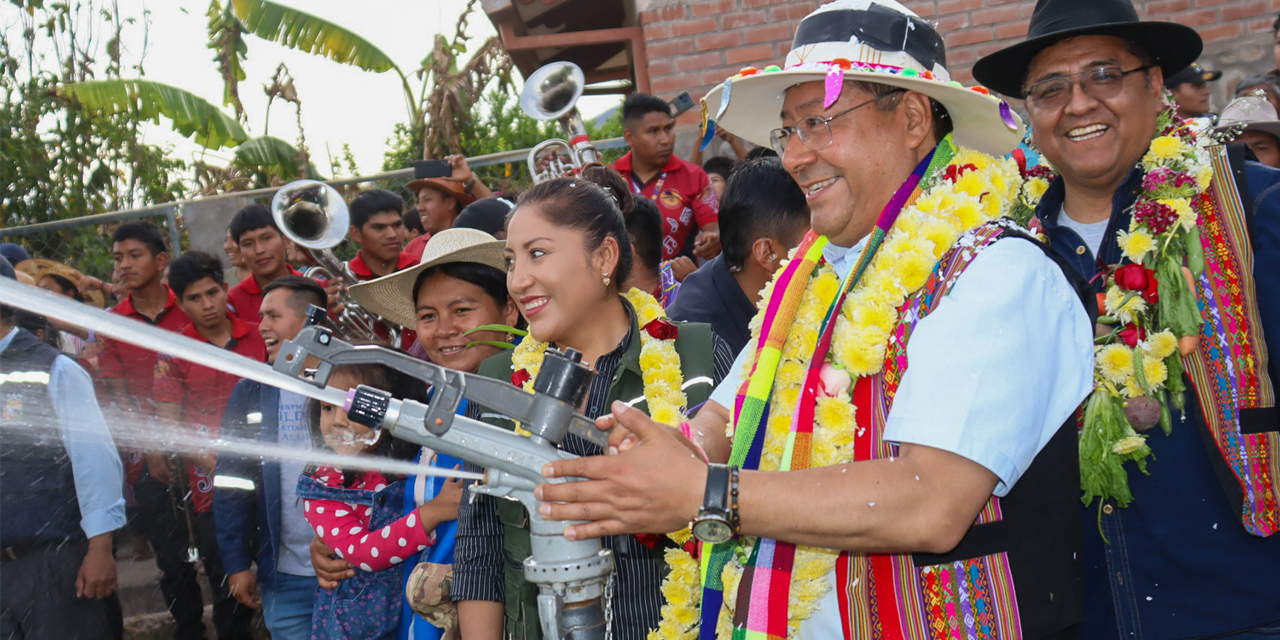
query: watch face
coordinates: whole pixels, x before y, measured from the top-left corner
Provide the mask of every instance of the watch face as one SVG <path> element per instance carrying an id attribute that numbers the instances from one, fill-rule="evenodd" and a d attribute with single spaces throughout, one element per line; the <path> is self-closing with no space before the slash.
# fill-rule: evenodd
<path id="1" fill-rule="evenodd" d="M 707 543 L 716 544 L 728 541 L 733 537 L 733 532 L 728 523 L 722 520 L 713 518 L 696 521 L 693 527 L 693 534 L 701 541 Z"/>

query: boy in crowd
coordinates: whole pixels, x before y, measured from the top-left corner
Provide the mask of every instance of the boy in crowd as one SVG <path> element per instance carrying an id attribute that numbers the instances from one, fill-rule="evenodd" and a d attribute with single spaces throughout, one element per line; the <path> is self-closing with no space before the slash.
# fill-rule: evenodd
<path id="1" fill-rule="evenodd" d="M 251 277 L 247 277 L 228 291 L 228 302 L 233 313 L 243 321 L 251 323 L 258 322 L 260 306 L 263 300 L 265 286 L 280 277 L 298 273 L 286 260 L 286 240 L 275 222 L 270 209 L 267 205 L 255 203 L 242 208 L 232 219 L 229 229 L 233 240 L 239 247 L 244 261 L 251 272 Z"/>
<path id="2" fill-rule="evenodd" d="M 266 359 L 265 345 L 256 327 L 230 314 L 227 308 L 227 290 L 220 260 L 204 252 L 189 251 L 169 264 L 169 282 L 181 308 L 192 321 L 180 331 L 185 336 L 260 362 Z M 184 457 L 177 471 L 161 465 L 157 479 L 167 484 L 187 484 L 180 491 L 191 498 L 182 500 L 181 509 L 192 509 L 199 552 L 212 589 L 213 603 L 213 620 L 219 640 L 251 639 L 250 626 L 253 612 L 230 596 L 217 543 L 212 511 L 215 452 L 210 452 Z M 229 397 L 239 378 L 231 374 L 162 354 L 155 362 L 155 399 L 161 424 L 176 433 L 183 432 L 208 440 L 219 438 L 223 413 Z M 203 605 L 194 565 L 185 561 L 187 544 L 177 545 L 156 545 L 157 555 L 172 556 L 167 562 L 180 565 L 182 570 L 177 588 L 182 594 L 171 610 L 179 621 L 201 621 Z M 204 638 L 203 622 L 199 622 L 194 638 Z M 186 528 L 186 522 L 180 524 L 173 513 L 173 527 Z M 190 607 L 189 611 L 179 611 L 179 607 Z"/>
<path id="3" fill-rule="evenodd" d="M 349 239 L 360 248 L 348 266 L 361 282 L 384 276 L 417 264 L 417 260 L 400 250 L 404 246 L 405 228 L 402 218 L 404 203 L 399 196 L 385 189 L 376 189 L 362 193 L 353 199 L 348 207 L 350 223 Z"/>
<path id="4" fill-rule="evenodd" d="M 718 199 L 723 200 L 724 189 L 736 163 L 734 160 L 723 156 L 715 156 L 702 163 L 703 168 Z"/>
<path id="5" fill-rule="evenodd" d="M 675 300 L 680 287 L 672 272 L 672 268 L 661 260 L 661 248 L 663 240 L 661 215 L 656 204 L 646 199 L 636 199 L 630 214 L 626 216 L 626 224 L 632 247 L 633 257 L 632 270 L 626 286 L 638 288 L 653 295 L 665 307 L 669 307 Z M 688 258 L 682 256 L 671 262 L 680 261 L 692 265 Z"/>
<path id="6" fill-rule="evenodd" d="M 809 228 L 809 210 L 804 193 L 776 158 L 762 158 L 747 162 L 736 169 L 727 184 L 722 202 L 721 254 L 687 277 L 681 286 L 681 293 L 667 313 L 674 320 L 709 323 L 716 334 L 726 341 L 735 353 L 740 352 L 750 338 L 748 323 L 755 314 L 761 291 L 793 247 L 797 246 Z"/>
<path id="7" fill-rule="evenodd" d="M 190 322 L 173 293 L 161 280 L 170 258 L 160 228 L 147 221 L 130 221 L 120 225 L 113 233 L 114 268 L 127 294 L 110 312 L 176 332 Z M 162 451 L 144 453 L 137 447 L 125 447 L 125 479 L 132 484 L 136 505 L 131 527 L 148 539 L 156 550 L 172 547 L 186 548 L 188 536 L 184 526 L 178 527 L 174 519 L 168 485 L 152 477 L 167 470 L 167 453 Z M 104 337 L 98 366 L 110 399 L 130 425 L 136 427 L 149 424 L 156 417 L 153 389 L 156 352 L 130 343 Z M 181 616 L 192 608 L 184 606 L 182 583 L 185 570 L 182 560 L 157 553 L 157 565 L 162 573 L 160 586 L 166 605 L 175 614 L 182 639 L 204 633 L 197 605 L 195 618 Z"/>
<path id="8" fill-rule="evenodd" d="M 402 221 L 405 231 L 405 240 L 407 244 L 426 232 L 422 225 L 420 216 L 415 208 L 405 210 L 402 214 Z"/>
<path id="9" fill-rule="evenodd" d="M 420 259 L 426 243 L 433 234 L 452 227 L 454 222 L 464 207 L 479 199 L 493 197 L 493 193 L 472 171 L 462 154 L 454 154 L 443 159 L 451 164 L 452 174 L 446 178 L 424 177 L 415 166 L 415 178 L 404 187 L 416 197 L 416 206 L 424 232 L 405 247 L 405 251 L 414 257 L 415 263 Z"/>
<path id="10" fill-rule="evenodd" d="M 308 549 L 314 532 L 306 522 L 295 488 L 306 463 L 296 461 L 224 455 L 218 459 L 215 479 L 214 512 L 218 543 L 232 596 L 246 607 L 263 610 L 266 626 L 275 640 L 309 640 L 314 597 L 317 584 Z M 223 416 L 222 433 L 231 438 L 260 440 L 271 445 L 307 450 L 312 446 L 304 396 L 246 379 L 235 385 Z M 275 279 L 264 288 L 258 331 L 266 345 L 266 361 L 274 363 L 282 341 L 294 338 L 305 325 L 308 305 L 326 308 L 326 292 L 316 281 L 294 274 Z M 257 575 L 250 567 L 256 561 Z"/>
<path id="11" fill-rule="evenodd" d="M 1192 119 L 1209 115 L 1211 111 L 1211 91 L 1207 83 L 1221 79 L 1222 71 L 1216 70 L 1206 70 L 1196 62 L 1165 79 L 1165 87 L 1173 94 L 1177 107 L 1177 116 L 1184 119 Z"/>
<path id="12" fill-rule="evenodd" d="M 675 120 L 671 117 L 668 103 L 651 95 L 636 93 L 628 97 L 623 104 L 624 139 L 632 149 L 612 165 L 628 182 L 633 193 L 653 201 L 659 206 L 663 219 L 662 260 L 671 260 L 681 252 L 692 229 L 697 226 L 700 230 L 695 238 L 693 254 L 708 260 L 719 254 L 718 199 L 705 172 L 697 165 L 683 161 L 673 153 Z M 688 274 L 676 271 L 677 280 Z"/>
<path id="13" fill-rule="evenodd" d="M 408 253 L 401 251 L 404 241 L 405 229 L 402 218 L 404 201 L 397 195 L 385 189 L 376 189 L 362 193 L 353 199 L 348 207 L 350 223 L 348 235 L 352 242 L 360 247 L 356 256 L 347 264 L 350 271 L 362 282 L 384 276 L 418 264 L 418 260 Z M 407 350 L 417 339 L 412 328 L 402 329 L 401 348 Z M 385 339 L 386 335 L 380 328 L 377 333 Z M 342 283 L 344 288 L 356 283 Z"/>

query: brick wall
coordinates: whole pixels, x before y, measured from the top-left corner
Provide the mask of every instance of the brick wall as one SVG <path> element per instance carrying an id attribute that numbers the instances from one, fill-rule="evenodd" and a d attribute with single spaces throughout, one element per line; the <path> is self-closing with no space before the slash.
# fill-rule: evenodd
<path id="1" fill-rule="evenodd" d="M 793 33 L 800 20 L 822 3 L 818 0 L 655 0 L 641 13 L 652 90 L 656 95 L 669 98 L 688 90 L 697 101 L 710 89 L 745 66 L 763 67 L 773 64 L 781 64 L 789 50 Z M 682 124 L 696 123 L 701 116 L 695 108 L 681 117 Z"/>
<path id="2" fill-rule="evenodd" d="M 651 0 L 640 12 L 645 35 L 652 91 L 667 99 L 687 90 L 696 98 L 743 67 L 781 64 L 789 50 L 792 35 L 798 21 L 822 3 L 817 0 Z M 1228 90 L 1244 75 L 1274 68 L 1271 56 L 1271 25 L 1280 7 L 1280 0 L 1135 0 L 1140 15 L 1147 19 L 1173 21 L 1197 28 L 1206 43 L 1205 67 L 1226 69 L 1226 76 L 1215 88 L 1215 105 L 1220 108 Z M 907 7 L 936 24 L 947 44 L 949 65 L 955 79 L 972 84 L 971 65 L 980 57 L 1024 38 L 1035 0 L 902 0 Z M 693 124 L 700 118 L 695 108 L 681 117 L 681 124 Z"/>

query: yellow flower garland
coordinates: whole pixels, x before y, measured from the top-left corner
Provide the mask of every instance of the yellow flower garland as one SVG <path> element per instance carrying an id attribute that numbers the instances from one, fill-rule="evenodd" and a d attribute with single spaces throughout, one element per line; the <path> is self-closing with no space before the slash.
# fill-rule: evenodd
<path id="1" fill-rule="evenodd" d="M 640 332 L 641 340 L 640 366 L 643 373 L 644 395 L 652 419 L 660 423 L 676 426 L 683 421 L 687 398 L 683 390 L 683 378 L 680 355 L 674 349 L 674 339 L 660 340 L 653 337 L 645 330 Z M 531 392 L 549 343 L 537 340 L 530 334 L 514 350 L 512 360 L 513 371 L 525 370 L 530 374 L 523 384 L 523 390 Z M 636 311 L 638 324 L 642 328 L 656 319 L 666 319 L 665 311 L 652 295 L 633 288 L 623 295 Z"/>
<path id="2" fill-rule="evenodd" d="M 948 166 L 973 168 L 962 172 L 954 182 L 942 178 L 943 171 L 937 171 L 932 183 L 916 201 L 904 208 L 859 284 L 848 295 L 836 320 L 830 359 L 835 365 L 845 367 L 855 378 L 876 374 L 883 368 L 888 340 L 899 321 L 899 307 L 925 284 L 940 259 L 966 231 L 1009 213 L 1022 186 L 1017 164 L 1011 159 L 999 159 L 962 147 Z M 810 279 L 784 345 L 772 395 L 770 411 L 759 470 L 778 471 L 791 429 L 791 422 L 809 364 L 815 350 L 822 318 L 839 293 L 840 281 L 834 270 L 823 262 Z M 812 469 L 853 462 L 854 412 L 850 389 L 838 396 L 819 398 L 815 410 Z M 797 637 L 801 623 L 811 616 L 831 587 L 826 577 L 834 568 L 839 552 L 828 549 L 798 545 L 793 566 L 787 635 Z M 690 639 L 698 637 L 699 585 L 672 585 L 687 578 L 689 566 L 697 563 L 679 548 L 666 552 L 672 572 L 662 589 L 669 602 L 663 607 L 660 627 L 649 634 L 649 640 L 672 638 Z M 728 638 L 732 634 L 736 596 L 746 555 L 755 543 L 754 538 L 739 538 L 738 551 L 722 572 L 725 598 L 718 620 L 717 637 Z M 746 348 L 754 355 L 761 329 L 761 321 L 777 280 L 771 280 L 762 293 L 757 314 L 750 324 L 752 338 Z M 742 374 L 745 380 L 754 365 L 754 357 L 747 359 Z M 733 424 L 727 434 L 733 438 Z"/>
<path id="3" fill-rule="evenodd" d="M 676 427 L 684 420 L 687 397 L 683 390 L 683 377 L 680 357 L 674 346 L 675 339 L 656 339 L 643 329 L 640 332 L 641 342 L 640 367 L 643 374 L 644 395 L 652 420 Z M 670 576 L 661 589 L 668 602 L 662 609 L 664 626 L 650 632 L 651 639 L 688 638 L 687 630 L 692 627 L 696 639 L 697 610 L 670 604 L 689 601 L 700 596 L 698 563 L 680 547 L 666 549 L 665 558 L 671 570 Z M 522 386 L 530 393 L 549 344 L 533 338 L 531 333 L 514 349 L 512 362 L 514 371 L 526 370 L 530 374 Z M 624 296 L 636 311 L 638 327 L 643 328 L 656 319 L 666 319 L 665 311 L 653 296 L 633 287 Z M 683 545 L 692 537 L 688 528 L 668 535 L 678 545 Z M 528 433 L 517 426 L 517 431 Z M 659 634 L 659 630 L 670 631 Z"/>

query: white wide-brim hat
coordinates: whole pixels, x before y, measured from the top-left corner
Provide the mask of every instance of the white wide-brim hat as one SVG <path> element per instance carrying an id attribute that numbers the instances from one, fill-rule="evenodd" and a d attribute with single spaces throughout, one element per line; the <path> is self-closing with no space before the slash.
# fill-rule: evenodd
<path id="1" fill-rule="evenodd" d="M 349 292 L 356 302 L 376 314 L 392 322 L 408 328 L 417 327 L 414 285 L 422 272 L 434 266 L 450 263 L 476 263 L 494 268 L 506 273 L 506 262 L 504 254 L 505 243 L 482 231 L 465 228 L 450 228 L 433 235 L 426 244 L 419 264 L 395 273 L 351 286 Z"/>
<path id="2" fill-rule="evenodd" d="M 844 80 L 858 80 L 900 87 L 927 95 L 944 105 L 953 121 L 954 142 L 998 157 L 1009 153 L 1021 142 L 1026 127 L 1005 101 L 992 96 L 984 87 L 967 88 L 951 79 L 945 65 L 945 45 L 933 26 L 894 0 L 837 0 L 820 7 L 800 22 L 784 67 L 770 66 L 763 70 L 748 67 L 710 91 L 704 99 L 708 118 L 727 130 L 758 145 L 770 147 L 770 132 L 781 126 L 781 112 L 787 89 L 806 82 L 827 82 L 829 101 L 833 88 L 837 97 Z"/>
<path id="3" fill-rule="evenodd" d="M 1259 95 L 1246 95 L 1232 101 L 1222 111 L 1215 129 L 1220 130 L 1236 129 L 1241 130 L 1254 130 L 1264 132 L 1280 138 L 1280 120 L 1274 107 L 1266 98 Z"/>

